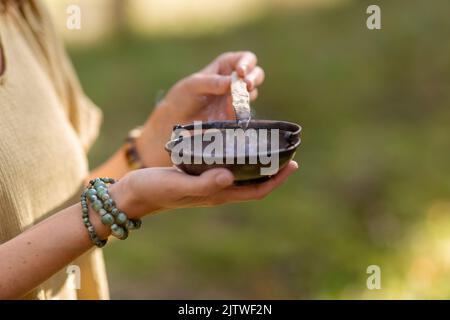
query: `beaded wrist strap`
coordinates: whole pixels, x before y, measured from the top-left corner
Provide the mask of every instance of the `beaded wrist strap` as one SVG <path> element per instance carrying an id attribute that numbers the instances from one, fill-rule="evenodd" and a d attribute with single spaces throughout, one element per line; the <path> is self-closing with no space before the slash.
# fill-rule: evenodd
<path id="1" fill-rule="evenodd" d="M 129 132 L 125 141 L 125 155 L 129 168 L 133 170 L 145 168 L 145 167 L 142 162 L 136 146 L 136 139 L 141 135 L 142 131 L 142 127 L 136 127 Z"/>
<path id="2" fill-rule="evenodd" d="M 83 221 L 88 231 L 91 241 L 98 247 L 103 247 L 108 241 L 99 239 L 92 224 L 89 219 L 88 208 L 88 201 L 90 202 L 91 206 L 101 217 L 101 222 L 111 228 L 111 234 L 121 240 L 125 240 L 128 236 L 129 230 L 139 229 L 142 223 L 140 219 L 134 220 L 128 218 L 126 214 L 117 208 L 114 201 L 110 196 L 108 192 L 108 184 L 112 184 L 116 182 L 113 178 L 97 178 L 90 181 L 88 186 L 83 193 L 81 197 L 81 203 L 83 215 Z"/>
<path id="3" fill-rule="evenodd" d="M 89 235 L 90 238 L 93 244 L 100 248 L 106 245 L 107 241 L 108 240 L 103 240 L 99 239 L 95 231 L 94 227 L 91 223 L 89 217 L 89 213 L 87 201 L 86 197 L 87 193 L 87 189 L 82 193 L 81 198 L 82 214 L 84 224 L 88 231 Z"/>

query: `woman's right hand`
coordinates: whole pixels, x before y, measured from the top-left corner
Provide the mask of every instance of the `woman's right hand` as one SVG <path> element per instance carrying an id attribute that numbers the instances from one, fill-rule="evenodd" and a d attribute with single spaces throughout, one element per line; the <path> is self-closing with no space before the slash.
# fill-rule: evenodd
<path id="1" fill-rule="evenodd" d="M 244 186 L 233 186 L 233 176 L 231 172 L 225 169 L 211 169 L 198 176 L 192 176 L 182 172 L 175 168 L 149 168 L 132 171 L 115 184 L 110 187 L 110 193 L 118 208 L 126 212 L 129 217 L 134 219 L 143 217 L 145 215 L 165 210 L 186 207 L 196 207 L 211 206 L 229 203 L 261 199 L 283 183 L 298 167 L 296 161 L 290 161 L 280 172 L 264 183 Z"/>

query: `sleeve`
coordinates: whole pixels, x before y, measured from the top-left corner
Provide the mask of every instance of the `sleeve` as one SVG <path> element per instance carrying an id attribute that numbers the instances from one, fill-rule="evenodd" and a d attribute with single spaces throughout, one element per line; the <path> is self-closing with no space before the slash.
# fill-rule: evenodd
<path id="1" fill-rule="evenodd" d="M 102 118 L 102 114 L 99 108 L 84 94 L 69 57 L 65 50 L 62 42 L 57 35 L 55 31 L 49 14 L 43 4 L 38 0 L 32 0 L 23 2 L 21 11 L 24 16 L 39 47 L 42 52 L 43 63 L 47 70 L 69 120 L 78 136 L 83 147 L 87 152 L 97 137 L 100 129 Z"/>

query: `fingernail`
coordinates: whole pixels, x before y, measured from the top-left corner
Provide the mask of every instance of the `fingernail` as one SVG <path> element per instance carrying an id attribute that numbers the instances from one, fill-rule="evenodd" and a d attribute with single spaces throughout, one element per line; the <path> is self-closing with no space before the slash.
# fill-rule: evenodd
<path id="1" fill-rule="evenodd" d="M 245 81 L 247 85 L 247 90 L 249 91 L 253 90 L 253 84 L 251 80 L 247 78 L 245 78 Z"/>
<path id="2" fill-rule="evenodd" d="M 233 182 L 233 178 L 229 175 L 231 174 L 224 173 L 220 173 L 216 178 L 216 182 L 219 186 L 224 187 L 229 185 Z"/>
<path id="3" fill-rule="evenodd" d="M 239 67 L 239 68 L 241 72 L 240 76 L 245 76 L 245 75 L 247 71 L 247 66 L 248 65 L 244 64 Z"/>
<path id="4" fill-rule="evenodd" d="M 294 163 L 295 169 L 298 169 L 299 166 L 297 162 L 295 161 L 291 161 Z"/>

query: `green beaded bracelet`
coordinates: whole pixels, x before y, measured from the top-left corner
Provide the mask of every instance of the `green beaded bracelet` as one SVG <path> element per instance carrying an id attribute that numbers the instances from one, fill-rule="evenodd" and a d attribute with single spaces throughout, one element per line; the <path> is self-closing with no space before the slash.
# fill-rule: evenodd
<path id="1" fill-rule="evenodd" d="M 100 248 L 106 245 L 107 241 L 108 240 L 103 240 L 99 239 L 95 231 L 94 227 L 91 223 L 89 217 L 89 213 L 87 201 L 87 190 L 85 190 L 81 196 L 81 200 L 82 212 L 83 222 L 87 229 L 89 234 L 89 236 L 93 244 Z"/>
<path id="2" fill-rule="evenodd" d="M 115 205 L 115 203 L 109 194 L 107 184 L 112 184 L 116 182 L 113 178 L 97 178 L 90 181 L 89 185 L 85 191 L 85 198 L 88 198 L 93 209 L 100 214 L 102 224 L 110 226 L 112 235 L 121 240 L 125 240 L 128 236 L 129 230 L 135 229 L 139 229 L 142 223 L 140 219 L 135 220 L 129 219 L 125 213 L 120 211 Z M 87 208 L 87 202 L 85 203 Z"/>

